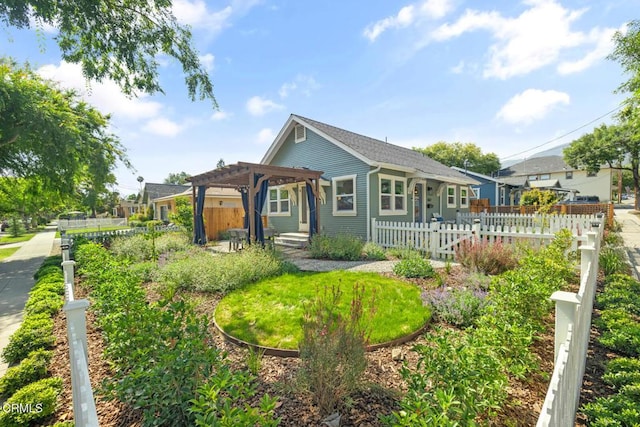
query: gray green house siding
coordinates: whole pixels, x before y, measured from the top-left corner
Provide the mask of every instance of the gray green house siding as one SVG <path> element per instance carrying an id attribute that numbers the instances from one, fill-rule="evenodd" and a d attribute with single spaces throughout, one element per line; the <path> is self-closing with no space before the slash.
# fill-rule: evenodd
<path id="1" fill-rule="evenodd" d="M 333 190 L 331 185 L 322 187 L 326 194 L 325 203 L 319 205 L 320 221 L 320 232 L 332 235 L 340 233 L 346 233 L 355 234 L 366 240 L 366 175 L 370 169 L 368 165 L 315 133 L 310 129 L 306 129 L 306 141 L 296 143 L 292 131 L 286 138 L 282 146 L 275 155 L 270 164 L 275 166 L 302 167 L 323 171 L 323 178 L 331 182 L 333 178 L 351 175 L 356 175 L 356 216 L 333 216 Z M 299 219 L 298 206 L 291 206 L 291 216 L 269 216 L 269 223 L 280 232 L 297 232 Z"/>

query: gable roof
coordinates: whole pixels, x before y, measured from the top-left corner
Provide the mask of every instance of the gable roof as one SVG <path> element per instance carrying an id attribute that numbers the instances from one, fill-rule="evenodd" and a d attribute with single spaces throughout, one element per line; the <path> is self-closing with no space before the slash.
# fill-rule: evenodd
<path id="1" fill-rule="evenodd" d="M 479 182 L 414 150 L 392 144 L 307 118 L 292 114 L 261 161 L 261 163 L 269 164 L 295 125 L 300 124 L 308 128 L 367 164 L 375 167 L 379 166 L 414 173 L 418 176 L 437 179 L 443 181 L 461 184 L 479 184 Z"/>
<path id="2" fill-rule="evenodd" d="M 500 176 L 530 175 L 544 173 L 571 171 L 575 169 L 564 162 L 563 157 L 558 155 L 550 155 L 552 156 L 533 157 L 520 162 L 503 169 L 499 171 Z"/>
<path id="3" fill-rule="evenodd" d="M 155 183 L 145 183 L 144 192 L 143 198 L 145 202 L 162 197 L 170 196 L 176 194 L 183 192 L 191 187 L 190 185 L 163 184 Z"/>
<path id="4" fill-rule="evenodd" d="M 462 168 L 455 166 L 451 166 L 451 168 L 460 172 L 466 175 L 470 175 L 487 181 L 491 181 L 500 184 L 504 183 L 503 182 L 503 180 L 493 177 L 480 173 L 469 170 L 466 170 Z"/>

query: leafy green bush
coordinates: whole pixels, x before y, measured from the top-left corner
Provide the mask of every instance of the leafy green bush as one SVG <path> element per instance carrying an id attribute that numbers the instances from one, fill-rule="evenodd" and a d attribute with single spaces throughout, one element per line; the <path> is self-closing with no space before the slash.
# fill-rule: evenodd
<path id="1" fill-rule="evenodd" d="M 612 385 L 618 389 L 626 385 L 636 384 L 640 384 L 640 359 L 636 358 L 631 358 L 622 357 L 618 358 L 615 358 L 609 361 L 606 367 L 605 373 L 603 376 L 603 380 L 607 383 Z"/>
<path id="2" fill-rule="evenodd" d="M 61 296 L 65 294 L 65 287 L 63 279 L 57 280 L 52 279 L 48 281 L 48 276 L 45 276 L 44 280 L 39 281 L 35 284 L 30 293 L 37 291 L 39 292 L 44 291 L 54 293 Z"/>
<path id="3" fill-rule="evenodd" d="M 455 260 L 470 271 L 475 273 L 479 272 L 488 275 L 497 275 L 516 267 L 518 262 L 517 255 L 515 249 L 512 245 L 506 245 L 500 240 L 490 243 L 488 239 L 481 239 L 474 238 L 463 240 L 457 247 L 455 253 Z"/>
<path id="4" fill-rule="evenodd" d="M 41 277 L 46 276 L 52 274 L 57 276 L 58 274 L 62 279 L 63 277 L 62 271 L 60 265 L 57 266 L 53 265 L 44 265 L 46 266 L 41 266 L 34 275 L 34 278 L 37 282 Z"/>
<path id="5" fill-rule="evenodd" d="M 42 264 L 41 263 L 40 269 L 50 266 L 54 266 L 58 268 L 59 271 L 62 261 L 62 256 L 60 255 L 53 255 L 55 256 L 50 256 L 46 258 L 45 259 Z"/>
<path id="6" fill-rule="evenodd" d="M 640 283 L 630 276 L 618 274 L 615 274 L 607 277 L 604 290 L 596 296 L 596 302 L 598 307 L 602 309 L 613 309 L 618 308 L 635 315 L 640 316 Z"/>
<path id="7" fill-rule="evenodd" d="M 30 296 L 25 305 L 25 312 L 29 315 L 45 313 L 51 316 L 59 312 L 64 304 L 64 298 L 59 294 L 43 288 L 39 288 L 30 292 Z"/>
<path id="8" fill-rule="evenodd" d="M 601 316 L 595 320 L 596 325 L 602 330 L 599 339 L 600 343 L 606 347 L 619 353 L 627 356 L 636 357 L 640 356 L 640 324 L 633 315 L 622 309 L 615 308 L 601 311 Z"/>
<path id="9" fill-rule="evenodd" d="M 366 367 L 365 347 L 368 340 L 367 322 L 374 309 L 372 301 L 368 314 L 364 306 L 364 287 L 356 284 L 354 288 L 349 317 L 340 315 L 338 308 L 342 295 L 339 286 L 333 286 L 330 290 L 326 288 L 311 303 L 306 306 L 302 324 L 303 336 L 299 346 L 302 365 L 298 375 L 301 381 L 311 393 L 314 403 L 318 405 L 321 415 L 326 416 L 334 412 L 356 388 Z"/>
<path id="10" fill-rule="evenodd" d="M 141 282 L 147 282 L 151 281 L 154 277 L 155 272 L 158 267 L 156 262 L 152 261 L 143 261 L 131 264 L 128 268 L 131 273 Z"/>
<path id="11" fill-rule="evenodd" d="M 393 270 L 394 274 L 409 278 L 430 278 L 435 276 L 435 271 L 429 260 L 419 255 L 415 255 L 409 257 L 403 258 L 394 265 Z"/>
<path id="12" fill-rule="evenodd" d="M 62 390 L 62 380 L 59 378 L 46 378 L 30 384 L 16 391 L 3 405 L 3 409 L 0 413 L 0 425 L 7 427 L 20 427 L 29 425 L 36 421 L 44 419 L 55 412 L 57 398 Z M 17 408 L 13 410 L 6 411 L 5 408 Z"/>
<path id="13" fill-rule="evenodd" d="M 384 249 L 380 246 L 372 242 L 368 242 L 364 244 L 362 251 L 364 258 L 368 260 L 378 261 L 382 260 L 386 260 L 386 254 Z"/>
<path id="14" fill-rule="evenodd" d="M 419 345 L 414 347 L 420 358 L 415 372 L 411 372 L 406 365 L 400 371 L 408 386 L 408 390 L 400 403 L 401 409 L 384 418 L 386 425 L 403 426 L 468 426 L 475 425 L 477 416 L 489 417 L 497 411 L 506 397 L 507 376 L 503 372 L 497 356 L 490 347 L 480 342 L 475 341 L 473 335 L 449 330 L 437 330 L 426 335 L 430 345 Z"/>
<path id="15" fill-rule="evenodd" d="M 636 426 L 640 425 L 640 386 L 638 383 L 633 385 L 626 385 L 621 388 L 619 392 L 611 396 L 596 399 L 596 401 L 586 404 L 582 408 L 582 412 L 588 417 L 589 426 L 603 427 L 616 426 Z"/>
<path id="16" fill-rule="evenodd" d="M 625 252 L 623 248 L 605 247 L 600 250 L 599 259 L 599 267 L 605 276 L 622 273 L 629 273 L 630 268 L 627 262 Z"/>
<path id="17" fill-rule="evenodd" d="M 148 240 L 141 234 L 130 236 L 125 236 L 114 238 L 109 249 L 115 256 L 135 262 L 145 261 L 151 259 L 151 246 Z"/>
<path id="18" fill-rule="evenodd" d="M 188 251 L 177 253 L 157 272 L 156 280 L 165 285 L 170 287 L 212 292 L 221 292 L 225 293 L 256 281 L 281 274 L 285 270 L 293 269 L 289 264 L 284 264 L 280 257 L 274 252 L 254 245 L 240 252 L 215 256 L 210 253 L 195 247 Z"/>
<path id="19" fill-rule="evenodd" d="M 53 333 L 53 321 L 48 314 L 40 313 L 41 314 L 27 315 L 20 326 L 9 339 L 9 343 L 2 352 L 2 357 L 4 361 L 10 364 L 17 363 L 27 357 L 30 352 L 44 348 L 49 348 L 54 344 L 55 340 Z"/>
<path id="20" fill-rule="evenodd" d="M 158 253 L 162 254 L 175 252 L 185 250 L 192 246 L 190 238 L 183 233 L 175 232 L 167 232 L 159 236 L 156 240 L 156 248 Z"/>
<path id="21" fill-rule="evenodd" d="M 357 260 L 361 259 L 363 247 L 363 243 L 361 239 L 356 236 L 348 234 L 340 234 L 332 236 L 321 234 L 317 234 L 312 237 L 309 247 L 309 251 L 312 258 L 320 259 L 341 260 Z"/>
<path id="22" fill-rule="evenodd" d="M 41 349 L 32 352 L 16 366 L 8 369 L 3 377 L 0 377 L 0 397 L 9 397 L 19 389 L 29 384 L 39 380 L 47 376 L 49 363 L 53 353 L 50 351 Z"/>
<path id="23" fill-rule="evenodd" d="M 204 385 L 198 388 L 196 397 L 191 402 L 190 412 L 195 415 L 195 425 L 203 427 L 216 426 L 249 426 L 272 427 L 279 426 L 280 418 L 274 418 L 274 413 L 277 400 L 265 394 L 261 400 L 258 408 L 244 407 L 239 407 L 238 403 L 254 396 L 258 390 L 252 377 L 246 372 L 233 373 L 225 367 L 216 372 Z"/>

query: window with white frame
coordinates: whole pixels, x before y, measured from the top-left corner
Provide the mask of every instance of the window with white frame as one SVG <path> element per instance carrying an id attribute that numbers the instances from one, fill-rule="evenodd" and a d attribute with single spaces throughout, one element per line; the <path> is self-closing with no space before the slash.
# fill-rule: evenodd
<path id="1" fill-rule="evenodd" d="M 500 187 L 500 205 L 503 206 L 507 203 L 505 203 L 506 199 L 506 190 L 503 186 L 501 189 Z"/>
<path id="2" fill-rule="evenodd" d="M 290 209 L 289 190 L 282 188 L 277 187 L 269 189 L 269 215 L 275 216 L 280 215 L 290 215 Z"/>
<path id="3" fill-rule="evenodd" d="M 356 175 L 350 175 L 348 176 L 336 177 L 332 179 L 333 207 L 333 215 L 340 215 L 351 216 L 356 215 Z"/>
<path id="4" fill-rule="evenodd" d="M 460 189 L 460 207 L 463 208 L 468 208 L 469 204 L 468 192 L 468 188 L 464 187 Z"/>
<path id="5" fill-rule="evenodd" d="M 448 185 L 450 186 L 447 186 L 447 207 L 450 208 L 455 208 L 456 206 L 456 186 L 452 185 Z"/>
<path id="6" fill-rule="evenodd" d="M 379 193 L 380 199 L 379 211 L 380 215 L 403 215 L 407 213 L 406 202 L 406 178 L 387 175 L 379 175 Z"/>

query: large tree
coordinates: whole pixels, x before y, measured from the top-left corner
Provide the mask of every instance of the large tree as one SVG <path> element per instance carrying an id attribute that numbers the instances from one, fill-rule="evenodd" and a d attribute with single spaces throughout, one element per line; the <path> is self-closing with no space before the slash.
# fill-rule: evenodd
<path id="1" fill-rule="evenodd" d="M 190 177 L 191 176 L 187 173 L 183 171 L 182 171 L 178 173 L 171 173 L 164 179 L 163 183 L 166 184 L 175 184 L 179 185 L 186 184 L 186 179 Z"/>
<path id="2" fill-rule="evenodd" d="M 0 0 L 0 19 L 9 25 L 21 28 L 37 27 L 46 24 L 57 28 L 58 33 L 55 39 L 61 50 L 63 59 L 69 62 L 81 64 L 83 72 L 87 78 L 97 80 L 110 79 L 118 83 L 124 92 L 130 95 L 142 92 L 151 94 L 162 91 L 158 78 L 159 59 L 164 55 L 174 58 L 181 64 L 191 99 L 210 99 L 217 108 L 213 90 L 213 85 L 193 46 L 192 36 L 188 27 L 178 23 L 172 11 L 172 0 Z"/>
<path id="3" fill-rule="evenodd" d="M 624 82 L 618 87 L 617 91 L 623 93 L 630 93 L 631 97 L 626 101 L 640 100 L 640 20 L 634 20 L 627 24 L 626 31 L 617 31 L 613 38 L 615 48 L 608 58 L 617 62 L 621 65 L 624 72 L 629 76 L 628 80 Z"/>
<path id="4" fill-rule="evenodd" d="M 46 81 L 26 66 L 20 67 L 12 61 L 0 58 L 0 175 L 14 178 L 37 179 L 44 191 L 56 191 L 63 197 L 75 195 L 82 189 L 90 189 L 99 193 L 104 192 L 107 185 L 113 182 L 112 172 L 119 160 L 129 167 L 125 151 L 116 136 L 108 132 L 109 118 L 78 98 L 74 92 L 57 88 L 54 83 Z"/>
<path id="5" fill-rule="evenodd" d="M 413 149 L 420 152 L 433 159 L 448 166 L 454 166 L 487 175 L 490 175 L 500 169 L 500 162 L 498 156 L 494 153 L 483 154 L 481 148 L 472 143 L 459 143 L 461 142 L 449 143 L 441 141 L 424 148 L 414 147 Z"/>

